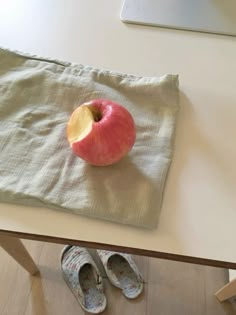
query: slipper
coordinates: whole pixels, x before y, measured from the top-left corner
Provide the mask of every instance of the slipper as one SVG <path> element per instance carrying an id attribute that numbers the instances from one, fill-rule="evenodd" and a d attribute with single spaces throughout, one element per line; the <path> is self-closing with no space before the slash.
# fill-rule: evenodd
<path id="1" fill-rule="evenodd" d="M 93 259 L 86 249 L 81 247 L 75 246 L 66 246 L 63 250 L 61 256 L 61 268 L 64 279 L 70 289 L 80 304 L 83 309 L 87 312 L 95 314 L 103 312 L 105 310 L 107 303 L 106 297 L 103 290 L 103 284 L 102 277 Z"/>
<path id="2" fill-rule="evenodd" d="M 114 252 L 103 250 L 96 250 L 102 262 L 106 272 L 108 278 L 113 285 L 121 289 L 123 294 L 126 298 L 133 299 L 137 297 L 142 293 L 143 289 L 143 280 L 141 275 L 136 265 L 131 256 L 131 255 L 127 254 Z"/>

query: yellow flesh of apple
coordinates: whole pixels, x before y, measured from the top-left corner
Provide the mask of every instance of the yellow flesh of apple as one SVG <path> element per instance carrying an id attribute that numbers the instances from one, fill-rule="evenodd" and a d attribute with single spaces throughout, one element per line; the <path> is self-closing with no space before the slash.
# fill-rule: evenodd
<path id="1" fill-rule="evenodd" d="M 93 114 L 87 106 L 81 106 L 73 112 L 68 124 L 68 139 L 71 145 L 75 142 L 79 141 L 85 137 L 91 131 L 94 120 Z"/>

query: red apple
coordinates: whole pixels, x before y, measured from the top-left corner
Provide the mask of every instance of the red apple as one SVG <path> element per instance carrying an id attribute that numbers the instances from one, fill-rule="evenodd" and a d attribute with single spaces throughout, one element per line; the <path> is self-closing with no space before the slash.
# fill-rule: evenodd
<path id="1" fill-rule="evenodd" d="M 73 151 L 78 156 L 92 165 L 101 166 L 109 165 L 117 162 L 130 151 L 134 144 L 136 136 L 136 131 L 134 121 L 130 113 L 122 106 L 110 100 L 102 99 L 96 99 L 85 103 L 76 108 L 70 118 L 67 127 L 67 137 Z"/>

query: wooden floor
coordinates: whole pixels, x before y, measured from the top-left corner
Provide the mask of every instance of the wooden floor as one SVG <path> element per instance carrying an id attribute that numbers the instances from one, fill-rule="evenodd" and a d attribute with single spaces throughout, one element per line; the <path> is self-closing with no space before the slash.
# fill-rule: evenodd
<path id="1" fill-rule="evenodd" d="M 222 269 L 161 260 L 142 257 L 134 257 L 145 278 L 145 291 L 143 295 L 136 300 L 132 301 L 125 299 L 118 289 L 112 287 L 105 278 L 106 292 L 108 300 L 108 309 L 102 314 L 107 315 L 131 315 L 129 314 L 139 315 L 232 315 L 236 313 L 229 302 L 220 304 L 213 295 L 221 286 L 227 282 L 228 275 L 226 270 Z M 62 245 L 48 244 L 30 241 L 23 241 L 40 269 L 40 275 L 33 277 L 26 272 L 9 256 L 0 248 L 0 315 L 78 315 L 85 314 L 64 282 L 62 278 L 60 269 L 59 258 L 62 247 Z M 94 256 L 95 251 L 91 252 Z"/>

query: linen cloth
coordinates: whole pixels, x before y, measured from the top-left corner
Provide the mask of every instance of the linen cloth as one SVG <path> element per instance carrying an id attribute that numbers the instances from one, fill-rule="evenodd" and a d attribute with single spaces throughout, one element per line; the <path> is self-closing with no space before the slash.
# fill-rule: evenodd
<path id="1" fill-rule="evenodd" d="M 78 214 L 146 228 L 155 228 L 158 221 L 168 170 L 172 159 L 176 120 L 178 109 L 178 75 L 166 75 L 159 77 L 145 77 L 119 73 L 68 62 L 0 49 L 0 201 L 30 206 L 39 206 L 68 211 Z M 82 103 L 96 98 L 106 98 L 122 104 L 132 115 L 136 124 L 137 134 L 135 145 L 128 155 L 116 164 L 104 167 L 91 166 L 73 154 L 66 137 L 66 124 L 73 110 Z"/>

